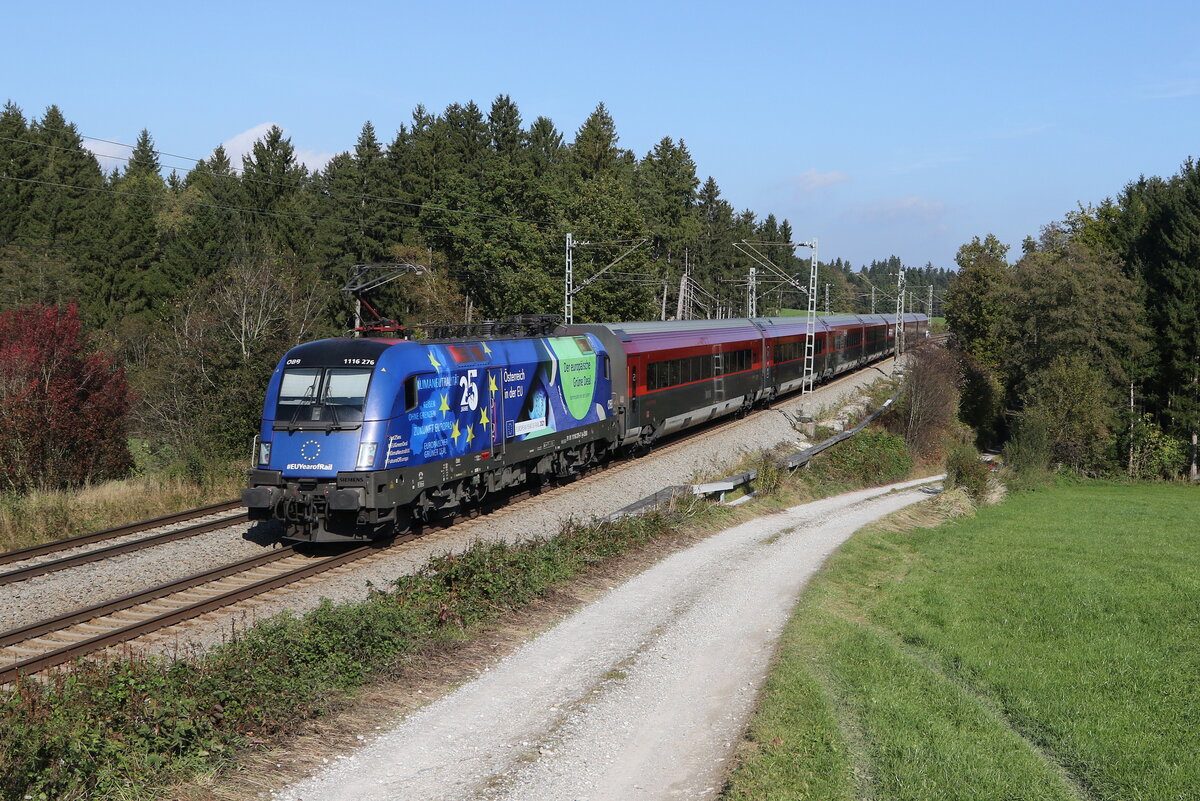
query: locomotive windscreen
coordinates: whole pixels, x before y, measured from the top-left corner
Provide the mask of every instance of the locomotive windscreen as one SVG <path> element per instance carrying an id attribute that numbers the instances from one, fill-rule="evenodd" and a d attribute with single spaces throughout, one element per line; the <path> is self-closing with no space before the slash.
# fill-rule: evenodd
<path id="1" fill-rule="evenodd" d="M 298 367 L 286 369 L 283 373 L 274 422 L 277 427 L 320 428 L 361 423 L 367 390 L 373 370 L 369 368 L 339 368 Z"/>

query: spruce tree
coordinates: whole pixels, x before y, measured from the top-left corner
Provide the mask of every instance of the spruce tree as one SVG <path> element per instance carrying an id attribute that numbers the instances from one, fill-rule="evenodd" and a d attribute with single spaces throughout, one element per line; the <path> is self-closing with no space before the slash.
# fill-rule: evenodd
<path id="1" fill-rule="evenodd" d="M 200 161 L 185 177 L 177 201 L 180 219 L 174 235 L 164 248 L 162 270 L 174 297 L 184 296 L 197 281 L 211 278 L 223 272 L 236 259 L 246 254 L 248 232 L 247 215 L 242 209 L 246 204 L 241 183 L 224 148 L 219 145 L 209 158 Z"/>
<path id="2" fill-rule="evenodd" d="M 36 161 L 30 131 L 22 111 L 12 101 L 8 101 L 0 115 L 0 250 L 13 243 L 27 209 L 34 185 L 28 182 L 36 177 Z"/>
<path id="3" fill-rule="evenodd" d="M 578 131 L 575 140 L 571 147 L 571 160 L 574 176 L 577 181 L 588 181 L 603 175 L 618 171 L 623 163 L 623 152 L 619 147 L 615 124 L 604 103 L 600 102 Z"/>
<path id="4" fill-rule="evenodd" d="M 294 262 L 307 260 L 314 227 L 310 195 L 307 191 L 309 180 L 308 170 L 297 158 L 291 141 L 278 126 L 272 126 L 263 137 L 255 142 L 250 153 L 243 156 L 242 182 L 244 194 L 255 231 L 276 255 Z"/>
<path id="5" fill-rule="evenodd" d="M 103 325 L 114 324 L 127 315 L 148 316 L 172 291 L 160 268 L 158 221 L 166 196 L 166 186 L 160 173 L 160 163 L 149 132 L 143 129 L 140 133 L 124 173 L 110 184 L 115 193 L 109 234 L 110 250 L 102 269 L 92 273 L 87 283 L 89 294 L 100 303 L 92 309 L 96 319 Z"/>
<path id="6" fill-rule="evenodd" d="M 29 241 L 37 241 L 49 248 L 64 244 L 73 253 L 80 252 L 71 246 L 102 239 L 107 200 L 102 190 L 106 188 L 104 175 L 92 154 L 83 147 L 82 140 L 75 126 L 67 122 L 58 106 L 49 106 L 43 118 L 31 123 L 29 135 L 32 143 L 37 182 L 27 196 L 28 208 L 17 231 Z"/>
<path id="7" fill-rule="evenodd" d="M 1190 446 L 1188 472 L 1191 480 L 1200 479 L 1200 344 L 1200 165 L 1189 159 L 1173 181 L 1170 205 L 1161 225 L 1161 251 L 1163 256 L 1154 285 L 1157 290 L 1153 295 L 1161 354 L 1160 384 L 1166 396 L 1168 416 L 1175 431 L 1187 439 Z"/>

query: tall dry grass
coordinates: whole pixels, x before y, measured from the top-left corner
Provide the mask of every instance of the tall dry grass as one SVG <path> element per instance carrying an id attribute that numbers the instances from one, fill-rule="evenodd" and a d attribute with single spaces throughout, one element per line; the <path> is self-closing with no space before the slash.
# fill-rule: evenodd
<path id="1" fill-rule="evenodd" d="M 244 468 L 239 465 L 229 465 L 211 473 L 200 483 L 169 475 L 147 475 L 89 485 L 77 490 L 36 491 L 22 495 L 0 496 L 0 551 L 6 551 L 102 529 L 118 526 L 238 497 L 244 482 Z"/>

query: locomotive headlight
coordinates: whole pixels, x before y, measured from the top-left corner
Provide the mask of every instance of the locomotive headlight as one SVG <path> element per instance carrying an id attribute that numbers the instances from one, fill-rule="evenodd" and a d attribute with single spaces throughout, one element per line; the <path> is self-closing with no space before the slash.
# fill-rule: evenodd
<path id="1" fill-rule="evenodd" d="M 260 442 L 259 445 L 258 462 L 259 466 L 266 467 L 269 463 L 272 444 L 271 442 Z"/>
<path id="2" fill-rule="evenodd" d="M 376 442 L 362 442 L 359 447 L 356 467 L 359 469 L 365 469 L 373 467 L 378 446 Z"/>

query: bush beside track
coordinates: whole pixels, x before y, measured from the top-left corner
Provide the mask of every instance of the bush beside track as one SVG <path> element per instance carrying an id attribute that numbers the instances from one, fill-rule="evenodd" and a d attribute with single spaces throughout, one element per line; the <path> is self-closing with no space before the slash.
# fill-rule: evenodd
<path id="1" fill-rule="evenodd" d="M 435 558 L 418 574 L 403 577 L 360 604 L 325 605 L 302 618 L 280 617 L 263 623 L 203 657 L 177 661 L 128 657 L 88 663 L 44 682 L 27 679 L 0 700 L 0 747 L 7 757 L 0 768 L 0 790 L 5 798 L 154 798 L 163 789 L 198 772 L 233 763 L 240 751 L 284 740 L 305 721 L 340 709 L 366 684 L 389 677 L 405 658 L 458 641 L 606 560 L 669 536 L 685 543 L 693 534 L 761 513 L 765 507 L 790 505 L 858 486 L 883 483 L 905 476 L 911 463 L 838 446 L 815 461 L 812 469 L 789 475 L 771 454 L 751 458 L 763 470 L 757 503 L 732 511 L 689 496 L 649 515 L 590 525 L 569 525 L 551 540 L 513 545 L 480 544 L 464 554 Z M 873 434 L 867 439 L 892 456 L 903 441 L 892 435 Z M 893 469 L 880 476 L 877 466 L 886 461 Z"/>

